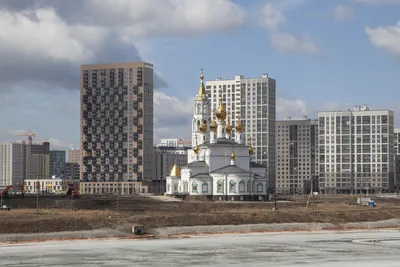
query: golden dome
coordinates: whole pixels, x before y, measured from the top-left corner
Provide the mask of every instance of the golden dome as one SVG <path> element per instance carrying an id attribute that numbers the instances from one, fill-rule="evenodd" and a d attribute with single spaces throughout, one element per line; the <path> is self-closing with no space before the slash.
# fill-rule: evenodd
<path id="1" fill-rule="evenodd" d="M 177 166 L 176 161 L 175 163 L 172 169 L 171 168 L 170 176 L 173 177 L 181 177 L 180 168 Z"/>
<path id="2" fill-rule="evenodd" d="M 203 70 L 201 70 L 200 80 L 200 84 L 196 98 L 196 100 L 202 100 L 207 98 L 207 96 L 204 84 L 204 79 Z"/>
<path id="3" fill-rule="evenodd" d="M 226 119 L 227 113 L 224 106 L 222 102 L 222 94 L 220 94 L 219 99 L 219 106 L 216 113 L 216 117 L 217 117 L 219 121 L 224 121 Z"/>
<path id="4" fill-rule="evenodd" d="M 215 120 L 215 118 L 213 115 L 212 122 L 210 124 L 210 131 L 212 132 L 216 132 L 217 128 L 217 124 Z"/>
<path id="5" fill-rule="evenodd" d="M 236 128 L 236 132 L 241 133 L 244 131 L 244 128 L 241 122 L 240 117 L 239 115 L 237 118 L 236 125 L 235 130 Z"/>
<path id="6" fill-rule="evenodd" d="M 236 156 L 234 152 L 232 152 L 231 157 L 232 160 L 235 160 Z"/>
<path id="7" fill-rule="evenodd" d="M 197 154 L 199 153 L 200 149 L 198 145 L 196 145 L 193 149 L 194 153 Z"/>
<path id="8" fill-rule="evenodd" d="M 205 134 L 207 131 L 207 125 L 205 120 L 202 120 L 201 124 L 199 128 L 199 129 L 202 134 Z"/>
<path id="9" fill-rule="evenodd" d="M 249 151 L 249 155 L 252 155 L 254 152 L 254 150 L 251 144 L 250 145 L 248 149 Z"/>

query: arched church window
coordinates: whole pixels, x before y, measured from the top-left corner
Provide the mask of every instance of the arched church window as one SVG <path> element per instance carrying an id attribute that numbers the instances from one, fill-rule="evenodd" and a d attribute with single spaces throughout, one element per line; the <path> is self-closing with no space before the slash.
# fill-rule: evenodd
<path id="1" fill-rule="evenodd" d="M 229 192 L 232 193 L 236 193 L 236 181 L 235 183 L 232 179 L 229 184 Z"/>
<path id="2" fill-rule="evenodd" d="M 198 186 L 196 182 L 193 182 L 192 185 L 192 193 L 197 193 L 198 191 L 197 190 Z"/>
<path id="3" fill-rule="evenodd" d="M 251 191 L 251 184 L 250 179 L 247 183 L 247 192 L 250 193 Z"/>
<path id="4" fill-rule="evenodd" d="M 240 193 L 244 193 L 245 191 L 245 183 L 242 179 L 239 183 L 239 191 Z"/>
<path id="5" fill-rule="evenodd" d="M 257 193 L 263 193 L 264 189 L 263 191 L 263 186 L 262 182 L 259 182 L 257 185 Z"/>
<path id="6" fill-rule="evenodd" d="M 197 107 L 197 114 L 201 114 L 201 104 L 198 104 Z"/>
<path id="7" fill-rule="evenodd" d="M 186 181 L 184 181 L 184 186 L 183 184 L 184 188 L 184 192 L 188 192 L 188 182 Z"/>
<path id="8" fill-rule="evenodd" d="M 202 193 L 208 193 L 208 183 L 206 182 L 205 181 L 202 185 Z"/>
<path id="9" fill-rule="evenodd" d="M 220 179 L 217 183 L 217 192 L 219 193 L 223 193 L 224 192 L 223 187 L 223 181 L 221 180 Z"/>

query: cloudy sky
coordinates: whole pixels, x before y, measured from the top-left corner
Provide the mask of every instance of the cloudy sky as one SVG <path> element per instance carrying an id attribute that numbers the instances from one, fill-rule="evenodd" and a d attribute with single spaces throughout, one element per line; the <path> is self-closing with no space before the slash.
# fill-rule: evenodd
<path id="1" fill-rule="evenodd" d="M 255 78 L 266 72 L 277 81 L 277 106 L 278 120 L 288 116 L 299 118 L 305 115 L 315 118 L 318 110 L 347 109 L 356 104 L 368 104 L 371 109 L 388 108 L 400 113 L 400 0 L 217 0 L 0 0 L 0 141 L 21 139 L 15 135 L 32 129 L 37 135 L 36 141 L 49 140 L 54 148 L 63 149 L 79 146 L 79 64 L 106 63 L 144 60 L 154 64 L 157 72 L 155 79 L 157 87 L 155 95 L 155 142 L 162 138 L 189 138 L 193 99 L 198 87 L 199 69 L 204 68 L 206 79 L 231 78 L 239 74 Z M 395 122 L 400 127 L 400 114 Z"/>

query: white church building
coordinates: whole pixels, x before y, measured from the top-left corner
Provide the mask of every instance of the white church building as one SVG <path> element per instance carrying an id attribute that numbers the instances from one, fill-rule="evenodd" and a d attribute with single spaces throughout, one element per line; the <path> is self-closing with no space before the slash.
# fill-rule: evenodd
<path id="1" fill-rule="evenodd" d="M 175 164 L 172 169 L 170 175 L 166 177 L 166 195 L 177 196 L 193 200 L 228 200 L 232 201 L 247 200 L 266 200 L 267 194 L 267 172 L 265 167 L 252 161 L 253 148 L 251 144 L 246 145 L 245 140 L 244 128 L 238 115 L 234 130 L 230 123 L 226 123 L 227 112 L 222 102 L 222 95 L 219 96 L 219 106 L 214 115 L 211 111 L 211 106 L 206 93 L 204 85 L 204 77 L 202 72 L 200 79 L 200 87 L 196 96 L 194 107 L 194 114 L 192 122 L 192 141 L 193 149 L 188 151 L 188 165 L 180 168 Z M 232 141 L 231 134 L 235 129 L 235 137 Z"/>

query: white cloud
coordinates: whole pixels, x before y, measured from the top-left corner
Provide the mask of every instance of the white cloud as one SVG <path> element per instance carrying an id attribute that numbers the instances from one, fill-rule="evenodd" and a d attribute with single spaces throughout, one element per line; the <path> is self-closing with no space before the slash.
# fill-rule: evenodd
<path id="1" fill-rule="evenodd" d="M 276 29 L 278 25 L 283 23 L 287 21 L 287 19 L 279 9 L 274 8 L 271 4 L 267 3 L 261 10 L 261 16 L 260 21 L 261 25 L 267 28 L 268 29 Z"/>
<path id="2" fill-rule="evenodd" d="M 314 54 L 318 53 L 319 49 L 308 37 L 304 35 L 297 37 L 292 34 L 288 33 L 271 33 L 269 37 L 271 44 L 277 48 L 279 52 L 283 53 L 292 52 L 296 52 L 310 54 Z"/>
<path id="3" fill-rule="evenodd" d="M 84 32 L 90 33 L 89 28 L 69 26 L 58 17 L 52 9 L 40 9 L 35 12 L 35 19 L 29 13 L 18 13 L 12 14 L 6 11 L 0 10 L 0 24 L 2 28 L 0 32 L 0 49 L 4 52 L 17 51 L 25 56 L 45 57 L 49 57 L 55 60 L 62 61 L 77 61 L 88 60 L 93 56 L 90 50 L 83 45 L 82 40 L 86 36 L 96 36 L 96 32 L 91 32 L 91 35 Z"/>
<path id="4" fill-rule="evenodd" d="M 334 19 L 337 21 L 345 21 L 351 19 L 353 16 L 354 15 L 352 10 L 350 8 L 339 4 L 340 5 L 337 5 L 334 11 Z"/>
<path id="5" fill-rule="evenodd" d="M 376 28 L 365 27 L 365 32 L 369 37 L 372 44 L 379 48 L 386 50 L 396 56 L 400 56 L 400 20 L 393 26 L 383 26 Z"/>
<path id="6" fill-rule="evenodd" d="M 318 47 L 312 41 L 309 37 L 304 34 L 300 36 L 297 36 L 291 33 L 282 32 L 279 28 L 279 26 L 287 21 L 287 19 L 281 11 L 270 3 L 266 3 L 261 9 L 260 14 L 260 25 L 266 29 L 271 44 L 278 49 L 279 52 L 284 53 L 288 53 L 293 52 L 298 53 L 315 54 L 319 51 Z M 294 1 L 295 5 L 306 1 Z"/>
<path id="7" fill-rule="evenodd" d="M 305 101 L 298 99 L 293 99 L 287 98 L 280 96 L 278 96 L 276 101 L 277 101 L 276 107 L 277 119 L 279 120 L 283 119 L 287 117 L 291 117 L 293 119 L 302 119 L 304 115 L 305 116 L 309 116 L 310 111 Z"/>
<path id="8" fill-rule="evenodd" d="M 182 100 L 176 97 L 167 95 L 163 92 L 157 90 L 154 94 L 154 142 L 158 142 L 162 138 L 190 138 L 191 132 L 191 122 L 193 114 L 193 108 L 194 98 L 192 99 Z"/>
<path id="9" fill-rule="evenodd" d="M 355 2 L 367 4 L 400 4 L 400 0 L 355 0 Z"/>

